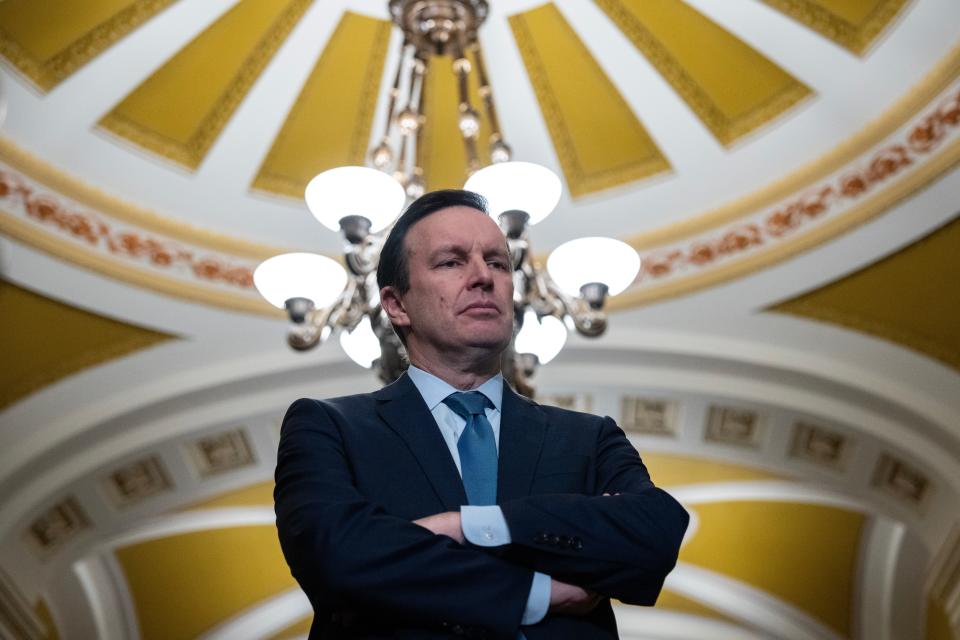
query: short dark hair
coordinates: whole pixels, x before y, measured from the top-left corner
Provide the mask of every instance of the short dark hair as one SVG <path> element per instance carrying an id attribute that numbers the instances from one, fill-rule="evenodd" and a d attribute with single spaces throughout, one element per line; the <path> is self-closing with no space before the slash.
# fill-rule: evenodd
<path id="1" fill-rule="evenodd" d="M 488 213 L 486 198 L 481 195 L 470 191 L 454 189 L 448 189 L 427 193 L 413 202 L 399 218 L 390 232 L 382 248 L 377 269 L 377 284 L 380 289 L 390 285 L 400 294 L 405 294 L 410 288 L 409 268 L 407 251 L 405 245 L 405 238 L 411 227 L 425 217 L 442 209 L 458 206 L 473 208 L 484 214 Z"/>

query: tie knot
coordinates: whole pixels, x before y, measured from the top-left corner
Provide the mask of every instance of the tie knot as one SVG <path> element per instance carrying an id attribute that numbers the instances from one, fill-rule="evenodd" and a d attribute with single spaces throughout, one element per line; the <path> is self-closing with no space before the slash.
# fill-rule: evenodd
<path id="1" fill-rule="evenodd" d="M 489 399 L 482 392 L 477 391 L 457 392 L 451 394 L 442 401 L 462 418 L 468 420 L 470 415 L 482 415 L 487 407 L 492 405 Z"/>

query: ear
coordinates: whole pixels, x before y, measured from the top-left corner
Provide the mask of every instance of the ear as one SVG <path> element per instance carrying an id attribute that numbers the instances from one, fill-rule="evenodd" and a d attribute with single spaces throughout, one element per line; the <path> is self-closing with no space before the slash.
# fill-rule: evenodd
<path id="1" fill-rule="evenodd" d="M 396 326 L 406 327 L 410 326 L 410 320 L 406 312 L 401 296 L 393 286 L 385 286 L 380 291 L 380 302 L 391 323 Z"/>

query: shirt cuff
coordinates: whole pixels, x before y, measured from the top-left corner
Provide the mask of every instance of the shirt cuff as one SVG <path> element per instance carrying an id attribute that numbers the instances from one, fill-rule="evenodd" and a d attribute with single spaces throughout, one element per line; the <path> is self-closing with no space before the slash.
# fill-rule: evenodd
<path id="1" fill-rule="evenodd" d="M 465 539 L 473 545 L 484 547 L 492 547 L 510 544 L 512 540 L 507 524 L 500 507 L 495 505 L 487 506 L 461 506 L 460 512 L 461 518 L 461 526 Z"/>
<path id="2" fill-rule="evenodd" d="M 521 619 L 521 625 L 531 625 L 539 623 L 545 616 L 549 608 L 551 592 L 551 580 L 550 576 L 539 572 L 535 572 L 529 595 L 524 613 Z"/>

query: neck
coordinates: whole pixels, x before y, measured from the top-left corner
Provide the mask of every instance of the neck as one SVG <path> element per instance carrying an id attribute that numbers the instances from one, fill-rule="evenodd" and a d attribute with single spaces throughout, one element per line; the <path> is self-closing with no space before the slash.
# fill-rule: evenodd
<path id="1" fill-rule="evenodd" d="M 420 353 L 413 345 L 408 345 L 408 353 L 411 364 L 443 380 L 455 388 L 462 390 L 470 390 L 476 388 L 500 372 L 501 368 L 501 356 L 499 352 L 471 358 L 466 354 L 462 354 L 460 358 L 439 357 L 435 354 Z"/>

